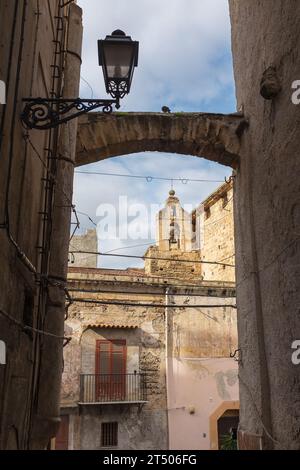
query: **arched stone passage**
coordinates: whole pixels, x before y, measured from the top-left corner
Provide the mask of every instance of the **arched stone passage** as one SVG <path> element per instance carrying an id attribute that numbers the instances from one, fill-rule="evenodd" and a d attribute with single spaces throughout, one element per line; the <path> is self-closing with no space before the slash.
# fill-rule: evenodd
<path id="1" fill-rule="evenodd" d="M 114 113 L 109 115 L 101 113 L 91 113 L 81 117 L 79 121 L 77 143 L 76 166 L 92 163 L 111 157 L 147 151 L 156 151 L 198 156 L 233 168 L 237 167 L 239 161 L 240 139 L 247 124 L 245 118 L 239 113 L 227 115 L 203 113 Z"/>

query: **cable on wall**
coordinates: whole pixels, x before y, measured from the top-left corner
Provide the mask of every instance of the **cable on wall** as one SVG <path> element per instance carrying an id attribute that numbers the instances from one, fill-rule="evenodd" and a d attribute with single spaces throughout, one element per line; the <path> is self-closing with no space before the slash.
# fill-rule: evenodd
<path id="1" fill-rule="evenodd" d="M 165 292 L 157 292 L 135 291 L 114 290 L 96 289 L 98 290 L 92 289 L 87 289 L 71 287 L 68 287 L 68 292 L 79 292 L 97 294 L 105 294 L 109 293 L 114 294 L 123 294 L 128 296 L 131 295 L 142 295 L 161 296 L 165 295 Z M 198 293 L 175 293 L 169 292 L 169 296 L 178 297 L 199 297 L 202 295 Z M 213 297 L 226 298 L 235 298 L 235 296 L 223 296 L 221 297 L 217 296 Z M 206 293 L 201 296 L 205 297 L 209 297 L 207 293 Z M 161 287 L 161 289 L 166 287 L 165 285 Z M 168 286 L 170 290 L 173 288 L 169 286 Z M 177 288 L 173 286 L 174 290 Z"/>
<path id="2" fill-rule="evenodd" d="M 183 308 L 187 309 L 192 308 L 232 308 L 237 309 L 237 305 L 225 304 L 218 305 L 214 304 L 211 305 L 207 304 L 198 305 L 174 304 L 169 304 L 161 303 L 163 304 L 148 303 L 126 302 L 121 302 L 110 300 L 105 301 L 93 299 L 72 298 L 73 303 L 85 303 L 89 304 L 110 305 L 116 305 L 125 307 L 128 306 L 132 307 L 155 308 L 163 308 L 167 307 L 174 308 Z"/>
<path id="3" fill-rule="evenodd" d="M 22 331 L 26 332 L 27 331 L 31 331 L 37 333 L 37 334 L 46 336 L 54 338 L 59 340 L 63 340 L 65 341 L 64 346 L 66 346 L 72 339 L 71 337 L 59 336 L 49 332 L 42 330 L 37 329 L 24 324 L 17 320 L 6 312 L 6 311 L 0 308 L 0 314 L 6 318 L 11 322 L 19 327 Z"/>

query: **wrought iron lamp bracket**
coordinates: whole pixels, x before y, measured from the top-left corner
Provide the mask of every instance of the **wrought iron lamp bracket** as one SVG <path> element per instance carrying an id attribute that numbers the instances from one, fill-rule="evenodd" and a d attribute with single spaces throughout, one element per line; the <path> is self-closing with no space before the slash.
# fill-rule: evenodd
<path id="1" fill-rule="evenodd" d="M 26 98 L 22 101 L 26 103 L 21 115 L 21 119 L 26 128 L 44 130 L 51 129 L 89 112 L 95 109 L 102 108 L 102 112 L 108 114 L 113 111 L 113 104 L 118 110 L 120 106 L 119 98 L 113 99 L 82 99 L 78 98 L 74 99 L 63 99 L 33 98 Z"/>

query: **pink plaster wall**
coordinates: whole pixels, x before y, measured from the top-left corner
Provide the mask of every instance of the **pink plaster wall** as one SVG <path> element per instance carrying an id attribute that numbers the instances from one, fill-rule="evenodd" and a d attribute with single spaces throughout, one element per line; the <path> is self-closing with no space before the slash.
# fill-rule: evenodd
<path id="1" fill-rule="evenodd" d="M 211 449 L 209 420 L 210 415 L 225 401 L 238 401 L 238 367 L 237 362 L 230 358 L 208 358 L 202 359 L 174 358 L 168 360 L 168 380 L 169 384 L 168 397 L 169 443 L 169 449 L 174 450 L 207 450 Z"/>

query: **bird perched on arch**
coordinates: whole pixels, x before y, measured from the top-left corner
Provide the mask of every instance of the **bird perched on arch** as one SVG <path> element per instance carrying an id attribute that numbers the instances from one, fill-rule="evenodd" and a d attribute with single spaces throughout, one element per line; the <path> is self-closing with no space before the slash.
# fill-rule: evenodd
<path id="1" fill-rule="evenodd" d="M 163 113 L 171 113 L 171 111 L 169 107 L 165 106 L 164 105 L 161 109 Z"/>

